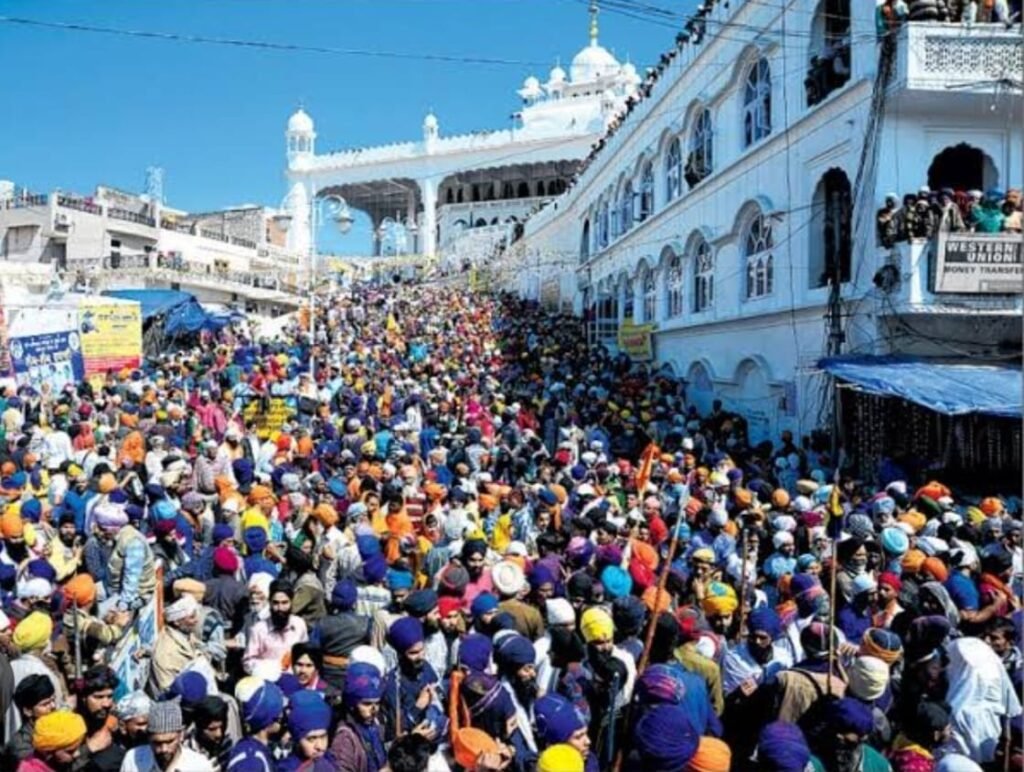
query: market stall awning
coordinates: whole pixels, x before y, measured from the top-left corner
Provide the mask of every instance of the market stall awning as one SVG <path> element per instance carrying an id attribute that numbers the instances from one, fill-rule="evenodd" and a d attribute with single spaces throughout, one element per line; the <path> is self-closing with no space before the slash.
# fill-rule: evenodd
<path id="1" fill-rule="evenodd" d="M 944 363 L 898 357 L 857 356 L 828 358 L 819 361 L 819 366 L 836 378 L 854 385 L 864 391 L 881 396 L 898 397 L 946 415 L 961 415 L 974 413 L 1017 418 L 1022 417 L 1022 372 L 1020 368 L 975 364 Z"/>

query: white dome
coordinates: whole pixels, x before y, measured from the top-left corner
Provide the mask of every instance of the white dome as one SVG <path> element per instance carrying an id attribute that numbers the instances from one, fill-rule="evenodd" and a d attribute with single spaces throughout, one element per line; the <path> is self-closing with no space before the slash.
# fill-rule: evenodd
<path id="1" fill-rule="evenodd" d="M 603 47 L 594 43 L 581 50 L 574 58 L 571 65 L 572 83 L 583 83 L 592 82 L 602 77 L 606 77 L 617 74 L 620 69 L 620 65 L 613 55 Z"/>
<path id="2" fill-rule="evenodd" d="M 621 76 L 624 81 L 631 84 L 637 84 L 641 80 L 638 74 L 635 66 L 630 62 L 628 62 L 622 66 L 621 72 Z"/>
<path id="3" fill-rule="evenodd" d="M 565 70 L 559 66 L 555 66 L 550 72 L 549 77 L 549 83 L 551 84 L 564 82 L 567 78 L 567 74 Z"/>
<path id="4" fill-rule="evenodd" d="M 297 133 L 313 133 L 314 129 L 314 124 L 312 119 L 304 110 L 300 108 L 289 118 L 287 126 L 288 132 Z"/>
<path id="5" fill-rule="evenodd" d="M 535 76 L 529 76 L 524 80 L 522 88 L 518 92 L 521 98 L 526 99 L 533 99 L 540 96 L 542 94 L 539 81 Z"/>
<path id="6" fill-rule="evenodd" d="M 438 121 L 435 115 L 431 112 L 427 114 L 424 120 L 423 127 L 426 129 L 436 129 L 438 126 Z"/>

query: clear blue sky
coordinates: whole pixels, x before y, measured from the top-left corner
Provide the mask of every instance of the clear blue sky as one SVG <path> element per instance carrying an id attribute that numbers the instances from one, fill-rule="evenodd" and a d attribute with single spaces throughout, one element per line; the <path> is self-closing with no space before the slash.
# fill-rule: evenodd
<path id="1" fill-rule="evenodd" d="M 0 177 L 41 192 L 57 188 L 88 193 L 99 183 L 141 192 L 147 165 L 165 168 L 165 199 L 174 206 L 197 211 L 250 202 L 278 205 L 283 195 L 284 129 L 287 118 L 301 100 L 316 121 L 319 151 L 418 138 L 423 116 L 431 107 L 439 117 L 442 134 L 508 126 L 508 115 L 518 108 L 515 90 L 529 73 L 542 79 L 559 56 L 564 66 L 587 41 L 587 8 L 577 0 L 67 0 L 0 0 L 0 16 L 304 45 L 495 58 L 536 64 L 484 65 L 247 49 L 0 24 L 0 48 L 6 68 L 3 119 L 0 123 Z M 667 27 L 605 11 L 601 15 L 601 44 L 642 66 L 651 63 L 675 36 Z"/>

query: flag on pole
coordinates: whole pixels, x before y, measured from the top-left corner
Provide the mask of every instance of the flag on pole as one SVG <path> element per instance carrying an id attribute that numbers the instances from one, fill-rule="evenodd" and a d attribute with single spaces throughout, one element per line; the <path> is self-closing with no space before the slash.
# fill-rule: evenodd
<path id="1" fill-rule="evenodd" d="M 636 482 L 638 495 L 642 497 L 651 476 L 655 460 L 660 456 L 660 450 L 652 441 L 645 449 L 641 456 L 636 476 Z"/>

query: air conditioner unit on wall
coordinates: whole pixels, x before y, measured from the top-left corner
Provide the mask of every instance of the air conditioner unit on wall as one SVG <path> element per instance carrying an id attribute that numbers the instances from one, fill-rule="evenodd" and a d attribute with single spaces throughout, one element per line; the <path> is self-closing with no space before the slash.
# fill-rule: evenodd
<path id="1" fill-rule="evenodd" d="M 71 225 L 71 218 L 67 213 L 61 212 L 55 213 L 54 224 L 55 228 L 63 230 L 69 229 Z"/>

